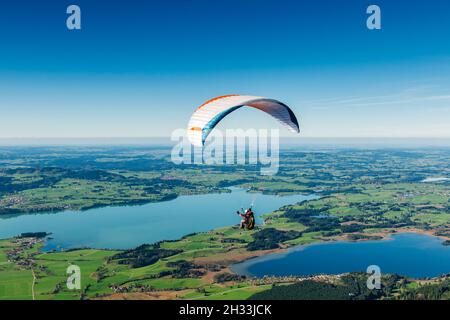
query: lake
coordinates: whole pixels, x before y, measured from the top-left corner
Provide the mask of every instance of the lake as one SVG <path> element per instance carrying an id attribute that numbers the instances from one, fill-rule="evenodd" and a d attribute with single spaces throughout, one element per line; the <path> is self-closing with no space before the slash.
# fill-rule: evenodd
<path id="1" fill-rule="evenodd" d="M 249 207 L 253 202 L 257 220 L 260 224 L 259 215 L 271 212 L 282 206 L 318 197 L 314 195 L 306 196 L 302 195 L 280 196 L 249 193 L 241 189 L 231 188 L 231 193 L 212 194 L 181 196 L 171 201 L 151 203 L 138 206 L 106 207 L 93 209 L 81 212 L 75 211 L 67 211 L 55 213 L 39 213 L 4 216 L 0 216 L 0 238 L 6 238 L 18 235 L 24 232 L 36 232 L 40 231 L 51 232 L 53 239 L 48 241 L 44 249 L 88 247 L 95 248 L 128 249 L 146 243 L 152 243 L 157 241 L 177 239 L 190 233 L 207 231 L 215 228 L 229 226 L 238 224 L 241 218 L 234 213 L 242 207 Z"/>
<path id="2" fill-rule="evenodd" d="M 383 273 L 395 273 L 407 276 L 421 278 L 438 276 L 450 272 L 450 246 L 442 246 L 443 239 L 426 235 L 413 233 L 394 234 L 391 240 L 356 242 L 331 242 L 294 247 L 283 253 L 275 253 L 255 258 L 232 266 L 232 270 L 240 274 L 249 276 L 262 277 L 266 275 L 283 276 L 293 275 L 338 274 L 357 271 L 365 271 L 369 265 L 378 265 Z"/>

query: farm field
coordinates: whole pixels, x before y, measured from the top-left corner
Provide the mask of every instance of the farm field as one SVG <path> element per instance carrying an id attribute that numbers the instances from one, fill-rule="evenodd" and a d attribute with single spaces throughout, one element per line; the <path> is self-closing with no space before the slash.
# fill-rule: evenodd
<path id="1" fill-rule="evenodd" d="M 444 241 L 450 239 L 449 181 L 423 182 L 426 178 L 448 176 L 450 151 L 437 149 L 432 152 L 417 150 L 332 150 L 309 152 L 283 152 L 279 175 L 273 176 L 259 176 L 259 168 L 248 166 L 230 169 L 226 166 L 193 166 L 180 168 L 169 161 L 166 150 L 152 150 L 137 148 L 91 150 L 82 148 L 23 150 L 2 148 L 0 152 L 0 213 L 6 218 L 16 214 L 29 214 L 43 211 L 84 210 L 92 207 L 132 204 L 166 200 L 182 195 L 216 192 L 229 192 L 228 186 L 239 186 L 256 193 L 281 194 L 317 194 L 321 198 L 290 204 L 263 216 L 264 223 L 249 232 L 230 226 L 185 236 L 180 239 L 143 245 L 129 250 L 108 250 L 84 248 L 66 251 L 41 252 L 45 238 L 24 235 L 0 241 L 0 299 L 124 299 L 128 297 L 144 299 L 247 299 L 268 292 L 275 286 L 288 286 L 298 284 L 299 279 L 294 277 L 256 279 L 240 276 L 230 270 L 230 265 L 254 257 L 283 250 L 293 246 L 329 241 L 355 241 L 383 239 L 396 232 L 412 231 L 437 236 Z M 400 277 L 391 283 L 395 290 L 383 293 L 385 298 L 413 297 L 410 291 L 422 290 L 422 280 Z M 67 269 L 72 264 L 81 268 L 81 289 L 73 291 L 66 288 Z M 337 283 L 346 288 L 346 284 L 334 275 L 323 278 L 301 279 L 320 283 Z M 446 284 L 446 278 L 436 280 L 431 286 Z M 20 157 L 25 152 L 29 152 L 29 157 Z M 33 156 L 38 150 L 40 156 Z"/>

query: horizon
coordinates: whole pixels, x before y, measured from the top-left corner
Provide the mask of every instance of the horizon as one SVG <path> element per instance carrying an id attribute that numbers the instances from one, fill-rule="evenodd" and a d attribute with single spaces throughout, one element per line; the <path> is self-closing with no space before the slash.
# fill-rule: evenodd
<path id="1" fill-rule="evenodd" d="M 372 148 L 380 149 L 385 148 L 442 148 L 450 147 L 450 138 L 424 138 L 418 137 L 416 138 L 376 137 L 310 137 L 302 138 L 280 137 L 280 147 L 284 148 L 297 146 L 302 147 L 346 148 L 344 147 Z M 112 147 L 153 146 L 170 147 L 176 143 L 176 141 L 171 141 L 170 137 L 93 137 L 89 138 L 0 138 L 0 147 L 54 147 L 87 146 Z"/>

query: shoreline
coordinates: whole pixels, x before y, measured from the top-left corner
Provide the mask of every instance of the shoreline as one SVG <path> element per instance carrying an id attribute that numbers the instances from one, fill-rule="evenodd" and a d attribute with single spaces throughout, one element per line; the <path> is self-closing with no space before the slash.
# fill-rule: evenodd
<path id="1" fill-rule="evenodd" d="M 434 234 L 435 231 L 431 230 L 425 230 L 417 228 L 411 228 L 406 227 L 398 229 L 394 232 L 390 232 L 380 233 L 385 235 L 384 239 L 388 240 L 392 239 L 391 236 L 395 234 L 409 233 L 413 233 L 431 236 L 434 237 L 444 240 L 450 240 L 450 236 L 438 235 Z"/>
<path id="2" fill-rule="evenodd" d="M 388 241 L 393 240 L 392 236 L 394 235 L 410 233 L 413 234 L 425 235 L 443 240 L 450 240 L 450 236 L 439 236 L 435 235 L 433 230 L 426 230 L 415 228 L 409 228 L 405 227 L 397 230 L 370 234 L 372 236 L 381 236 L 381 239 L 369 239 L 371 238 L 355 240 L 345 239 L 345 237 L 352 234 L 347 234 L 343 235 L 338 238 L 328 240 L 318 239 L 318 241 L 306 244 L 301 244 L 289 246 L 282 248 L 275 249 L 259 252 L 255 252 L 255 254 L 227 265 L 227 269 L 231 271 L 234 274 L 247 277 L 260 279 L 264 278 L 237 272 L 233 269 L 233 265 L 242 264 L 257 258 L 272 254 L 284 254 L 291 250 L 296 250 L 294 249 L 302 250 L 307 247 L 317 245 L 329 243 L 347 243 L 370 242 Z M 298 277 L 312 277 L 318 275 L 298 275 Z M 436 276 L 431 279 L 438 278 L 441 276 Z M 412 278 L 414 279 L 421 280 L 421 278 Z M 322 274 L 326 276 L 331 274 Z M 350 273 L 351 271 L 342 274 Z M 368 235 L 363 233 L 361 234 Z"/>
<path id="3" fill-rule="evenodd" d="M 0 212 L 0 219 L 3 217 L 9 218 L 11 217 L 25 215 L 48 214 L 52 214 L 68 212 L 73 212 L 80 213 L 95 209 L 105 208 L 110 207 L 112 208 L 117 207 L 128 207 L 141 206 L 150 204 L 155 203 L 160 203 L 174 200 L 180 197 L 187 196 L 201 195 L 214 194 L 229 193 L 226 188 L 222 191 L 220 190 L 216 190 L 213 192 L 183 193 L 177 194 L 168 194 L 168 195 L 156 200 L 147 200 L 145 199 L 126 202 L 111 204 L 96 204 L 89 206 L 85 207 L 73 208 L 60 208 L 37 210 L 32 210 L 13 212 Z"/>
<path id="4" fill-rule="evenodd" d="M 344 275 L 354 273 L 351 271 L 342 272 L 338 274 L 326 273 L 303 275 L 276 276 L 258 277 L 236 272 L 233 268 L 234 264 L 242 263 L 249 260 L 274 254 L 286 253 L 289 250 L 298 247 L 302 249 L 309 246 L 331 243 L 338 243 L 345 240 L 333 240 L 315 239 L 316 241 L 311 243 L 299 245 L 284 246 L 279 248 L 267 250 L 249 251 L 244 247 L 239 248 L 228 252 L 224 252 L 210 256 L 205 256 L 195 257 L 191 262 L 204 267 L 210 264 L 218 263 L 224 266 L 221 270 L 215 271 L 208 271 L 201 277 L 205 286 L 214 285 L 225 287 L 241 281 L 234 280 L 225 283 L 216 282 L 215 276 L 224 272 L 240 276 L 244 275 L 247 277 L 242 279 L 249 287 L 253 286 L 257 282 L 259 286 L 262 280 L 267 279 L 275 283 L 279 283 L 277 281 L 285 282 L 289 279 L 296 281 L 308 279 L 315 280 L 321 280 L 330 278 L 338 278 Z M 176 299 L 182 298 L 183 294 L 178 290 L 151 290 L 147 292 L 132 291 L 128 292 L 116 292 L 103 296 L 99 296 L 93 299 L 119 299 L 122 297 L 130 295 L 137 295 L 141 298 L 146 299 L 159 299 L 163 298 Z M 434 230 L 425 230 L 414 228 L 401 228 L 397 230 L 388 230 L 378 234 L 383 234 L 383 238 L 378 240 L 368 239 L 357 240 L 357 241 L 346 240 L 346 242 L 362 242 L 370 241 L 374 242 L 390 240 L 394 234 L 411 233 L 422 234 L 441 239 L 446 239 L 447 237 L 433 235 Z M 403 276 L 413 281 L 433 281 L 439 279 L 447 273 L 440 275 L 424 277 Z M 390 272 L 389 274 L 397 274 L 401 276 L 403 274 Z M 192 289 L 187 289 L 183 292 L 188 293 Z M 80 250 L 81 249 L 74 249 L 69 251 Z M 105 251 L 108 249 L 96 249 Z"/>
<path id="5" fill-rule="evenodd" d="M 162 201 L 152 201 L 149 203 L 142 203 L 126 205 L 111 205 L 101 206 L 84 210 L 75 211 L 71 210 L 51 211 L 33 212 L 23 214 L 21 213 L 2 216 L 0 213 L 0 221 L 3 219 L 11 219 L 13 220 L 17 218 L 35 216 L 39 219 L 38 215 L 47 215 L 66 214 L 70 217 L 70 214 L 81 214 L 85 211 L 96 210 L 102 210 L 110 208 L 126 208 L 151 206 L 155 204 L 161 204 L 165 202 L 174 201 L 184 198 L 198 197 L 230 195 L 236 192 L 238 198 L 240 193 L 245 194 L 255 193 L 263 195 L 263 192 L 251 192 L 246 188 L 238 186 L 233 186 L 211 192 L 199 193 L 183 194 L 173 199 Z M 179 241 L 193 233 L 203 233 L 212 232 L 217 229 L 231 227 L 235 226 L 228 221 L 222 225 L 217 226 L 209 225 L 196 231 L 191 232 L 184 230 L 180 230 L 179 234 L 167 239 L 163 234 L 159 239 L 133 243 L 131 246 L 109 247 L 107 243 L 103 246 L 97 246 L 94 244 L 90 246 L 84 244 L 72 246 L 64 246 L 66 250 L 82 249 L 119 250 L 123 251 L 133 249 L 143 244 L 153 244 L 159 242 L 170 242 Z M 301 196 L 300 200 L 294 198 L 292 202 L 314 200 L 319 197 L 314 194 L 305 195 L 301 193 L 292 193 L 292 195 L 277 195 L 276 197 L 285 198 Z M 17 233 L 6 233 L 0 238 L 5 239 L 17 236 Z M 266 212 L 272 212 L 278 210 L 278 206 L 271 208 Z M 32 228 L 28 228 L 22 232 L 29 232 Z M 259 221 L 260 225 L 263 226 L 263 221 Z M 261 214 L 257 219 L 263 219 Z M 291 200 L 284 200 L 290 204 Z M 128 216 L 122 215 L 125 219 Z M 18 231 L 23 231 L 19 227 Z M 50 248 L 47 252 L 52 251 Z M 39 229 L 45 229 L 45 227 Z"/>
<path id="6" fill-rule="evenodd" d="M 154 203 L 160 203 L 175 200 L 181 197 L 201 195 L 207 195 L 227 193 L 231 193 L 234 191 L 244 191 L 248 193 L 276 196 L 280 197 L 300 195 L 301 196 L 306 196 L 317 195 L 314 193 L 304 193 L 292 192 L 288 193 L 276 192 L 273 193 L 262 190 L 251 190 L 247 188 L 238 186 L 230 186 L 222 188 L 209 192 L 199 192 L 189 193 L 169 194 L 159 199 L 148 200 L 144 199 L 126 202 L 111 204 L 95 204 L 87 207 L 71 208 L 53 208 L 32 210 L 8 209 L 13 211 L 9 212 L 2 212 L 0 209 L 0 218 L 9 218 L 17 216 L 25 215 L 48 214 L 52 214 L 68 212 L 85 212 L 90 210 L 111 207 L 111 208 L 118 207 L 128 207 L 141 206 Z"/>
<path id="7" fill-rule="evenodd" d="M 201 195 L 209 195 L 216 194 L 231 193 L 234 191 L 244 191 L 248 193 L 255 194 L 268 195 L 281 197 L 298 195 L 299 196 L 312 196 L 314 195 L 320 198 L 321 196 L 316 193 L 296 192 L 282 193 L 284 192 L 268 192 L 264 190 L 251 189 L 241 186 L 233 186 L 220 187 L 209 192 L 174 193 L 166 195 L 160 199 L 143 199 L 125 202 L 121 202 L 110 204 L 94 204 L 90 206 L 75 208 L 49 208 L 32 210 L 34 209 L 24 210 L 11 208 L 6 210 L 13 210 L 10 212 L 4 212 L 0 210 L 0 219 L 5 218 L 9 218 L 17 216 L 25 215 L 48 214 L 52 214 L 68 212 L 85 212 L 90 210 L 111 207 L 111 208 L 120 207 L 128 207 L 141 206 L 156 203 L 160 203 L 175 200 L 181 197 Z"/>
<path id="8" fill-rule="evenodd" d="M 359 233 L 361 234 L 375 237 L 378 236 L 382 238 L 378 239 L 374 239 L 370 238 L 354 240 L 345 238 L 352 234 L 351 233 L 347 233 L 334 238 L 327 239 L 319 238 L 315 241 L 307 244 L 285 245 L 279 248 L 265 250 L 247 251 L 244 247 L 242 252 L 233 253 L 231 256 L 227 254 L 221 254 L 211 257 L 204 257 L 196 258 L 192 261 L 200 263 L 223 262 L 230 271 L 235 274 L 239 274 L 233 271 L 231 267 L 235 264 L 240 264 L 252 259 L 271 254 L 281 254 L 286 252 L 295 248 L 304 248 L 315 245 L 329 243 L 343 243 L 374 242 L 392 240 L 393 235 L 409 233 L 425 235 L 441 239 L 442 241 L 450 240 L 450 236 L 436 235 L 434 234 L 436 230 L 425 230 L 417 228 L 412 228 L 404 227 L 396 230 L 373 233 Z M 66 252 L 90 249 L 106 251 L 125 251 L 130 249 L 101 248 L 81 247 L 56 250 L 55 252 Z M 178 239 L 157 241 L 160 242 L 167 242 L 180 241 L 184 238 L 190 235 L 186 235 Z M 198 234 L 211 232 L 216 229 L 206 231 L 197 233 Z M 53 251 L 40 251 L 43 253 L 48 253 Z M 48 240 L 47 237 L 43 241 L 44 244 Z M 6 240 L 11 238 L 2 238 L 1 240 Z M 17 235 L 12 238 L 20 237 Z M 228 226 L 232 228 L 237 226 Z"/>
<path id="9" fill-rule="evenodd" d="M 246 246 L 235 248 L 227 252 L 218 253 L 211 256 L 204 256 L 193 258 L 192 262 L 203 266 L 216 263 L 224 266 L 223 269 L 217 272 L 208 272 L 202 278 L 206 283 L 215 284 L 214 276 L 220 273 L 226 272 L 236 275 L 244 275 L 248 276 L 249 280 L 254 279 L 261 279 L 264 277 L 256 277 L 234 270 L 233 265 L 243 263 L 249 260 L 274 254 L 282 254 L 296 247 L 302 249 L 308 246 L 329 243 L 378 241 L 391 240 L 393 235 L 404 233 L 413 233 L 426 235 L 444 240 L 450 240 L 450 236 L 442 235 L 434 235 L 440 231 L 440 226 L 430 230 L 426 230 L 411 226 L 394 229 L 387 228 L 378 230 L 373 230 L 373 233 L 363 232 L 347 233 L 328 238 L 321 236 L 317 236 L 310 238 L 311 242 L 300 244 L 280 244 L 279 248 L 267 250 L 248 251 Z M 353 239 L 347 239 L 351 235 L 359 235 L 366 236 L 369 238 Z M 214 232 L 221 228 L 215 228 L 205 231 L 200 232 L 197 234 Z M 189 237 L 189 234 L 173 240 L 167 242 L 182 241 L 184 237 Z M 118 249 L 98 248 L 91 248 L 99 250 L 116 250 Z M 72 251 L 90 248 L 74 248 L 66 251 Z M 234 191 L 227 188 L 224 192 L 229 193 Z M 238 190 L 248 191 L 247 189 L 237 187 Z M 424 279 L 419 277 L 409 277 L 418 280 Z M 296 277 L 302 278 L 307 276 L 301 275 L 295 276 Z M 318 274 L 313 274 L 308 277 L 313 277 L 318 276 Z M 324 273 L 319 275 L 325 276 L 332 275 Z M 235 226 L 228 226 L 227 228 L 238 228 Z M 220 195 L 223 192 L 213 192 Z M 264 229 L 264 224 L 261 224 L 261 229 Z M 166 242 L 165 239 L 159 242 Z M 350 271 L 341 274 L 350 273 Z M 211 193 L 203 193 L 206 194 L 213 194 Z M 437 276 L 432 278 L 439 278 Z M 41 248 L 39 251 L 42 252 Z"/>

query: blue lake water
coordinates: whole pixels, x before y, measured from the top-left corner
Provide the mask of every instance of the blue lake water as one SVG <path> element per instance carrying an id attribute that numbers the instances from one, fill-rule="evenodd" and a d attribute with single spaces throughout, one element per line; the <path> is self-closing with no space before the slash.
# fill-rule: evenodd
<path id="1" fill-rule="evenodd" d="M 6 217 L 0 215 L 0 238 L 12 237 L 24 232 L 34 232 L 43 231 L 52 233 L 53 240 L 48 241 L 46 249 L 51 249 L 59 247 L 68 248 L 84 247 L 125 249 L 135 247 L 142 244 L 165 240 L 177 239 L 190 233 L 210 230 L 216 228 L 238 224 L 241 218 L 234 213 L 242 207 L 247 207 L 253 203 L 257 216 L 262 214 L 271 212 L 282 206 L 318 197 L 313 195 L 309 196 L 296 195 L 283 197 L 256 193 L 249 193 L 241 189 L 234 189 L 229 193 L 182 196 L 170 201 L 153 203 L 137 206 L 107 207 L 93 209 L 82 212 L 67 211 L 63 212 L 15 215 Z"/>
<path id="2" fill-rule="evenodd" d="M 283 253 L 270 254 L 246 261 L 232 266 L 232 270 L 240 274 L 259 277 L 267 275 L 285 276 L 292 275 L 337 274 L 356 271 L 365 271 L 369 265 L 378 265 L 383 273 L 394 273 L 418 278 L 433 277 L 450 273 L 450 246 L 442 246 L 443 239 L 421 234 L 407 233 L 393 235 L 391 240 L 358 242 L 332 242 L 295 247 Z"/>

